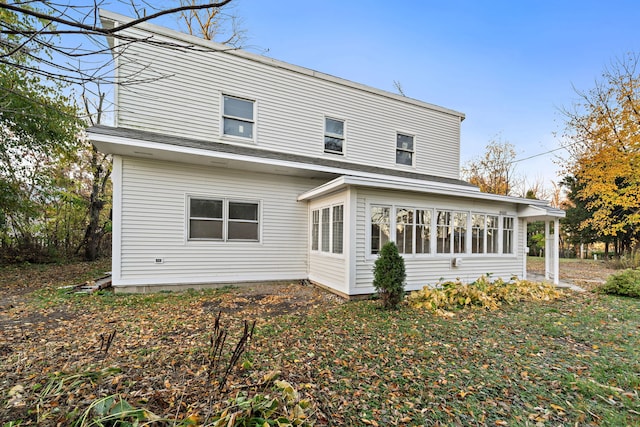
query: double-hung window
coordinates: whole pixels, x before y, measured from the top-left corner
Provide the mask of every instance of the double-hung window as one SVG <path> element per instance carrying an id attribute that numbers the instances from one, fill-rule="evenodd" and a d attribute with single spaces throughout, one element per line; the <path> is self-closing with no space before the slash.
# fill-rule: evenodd
<path id="1" fill-rule="evenodd" d="M 209 199 L 201 199 L 191 198 L 189 201 L 189 239 L 206 239 L 223 240 L 223 225 L 224 221 L 223 214 L 223 200 Z"/>
<path id="2" fill-rule="evenodd" d="M 227 237 L 227 240 L 258 240 L 259 231 L 258 212 L 258 204 L 249 202 L 228 201 Z"/>
<path id="3" fill-rule="evenodd" d="M 231 136 L 244 138 L 253 139 L 254 135 L 254 101 L 226 95 L 223 95 L 223 134 Z"/>
<path id="4" fill-rule="evenodd" d="M 311 250 L 328 253 L 343 254 L 344 236 L 344 205 L 343 204 L 312 210 L 311 239 Z"/>
<path id="5" fill-rule="evenodd" d="M 344 125 L 344 121 L 327 117 L 325 117 L 324 152 L 338 154 L 343 154 L 345 138 Z"/>
<path id="6" fill-rule="evenodd" d="M 410 135 L 399 133 L 397 133 L 396 150 L 396 164 L 411 166 L 413 166 L 414 154 L 414 137 Z"/>
<path id="7" fill-rule="evenodd" d="M 190 197 L 188 201 L 188 240 L 254 241 L 259 241 L 259 202 L 237 201 L 225 199 L 204 198 Z"/>

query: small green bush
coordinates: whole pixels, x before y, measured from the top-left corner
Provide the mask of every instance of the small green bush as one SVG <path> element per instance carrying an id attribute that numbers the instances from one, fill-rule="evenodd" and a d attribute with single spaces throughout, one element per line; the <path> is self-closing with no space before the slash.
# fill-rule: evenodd
<path id="1" fill-rule="evenodd" d="M 628 269 L 620 273 L 614 274 L 608 277 L 607 282 L 596 289 L 600 293 L 640 298 L 640 270 Z"/>
<path id="2" fill-rule="evenodd" d="M 406 275 L 404 260 L 400 254 L 397 247 L 394 242 L 388 242 L 381 248 L 378 259 L 375 261 L 374 272 L 374 279 L 373 284 L 376 291 L 382 300 L 384 308 L 396 308 L 402 300 L 405 292 L 404 287 Z"/>

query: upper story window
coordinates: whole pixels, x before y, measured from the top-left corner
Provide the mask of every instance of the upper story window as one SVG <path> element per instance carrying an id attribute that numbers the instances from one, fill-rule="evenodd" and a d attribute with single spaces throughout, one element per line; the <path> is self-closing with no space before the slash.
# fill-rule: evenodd
<path id="1" fill-rule="evenodd" d="M 404 165 L 413 166 L 414 154 L 414 137 L 406 134 L 399 133 L 397 134 L 396 151 L 396 164 Z"/>
<path id="2" fill-rule="evenodd" d="M 223 97 L 223 134 L 242 138 L 253 139 L 254 133 L 254 101 L 225 95 Z"/>
<path id="3" fill-rule="evenodd" d="M 324 147 L 324 151 L 328 153 L 343 154 L 344 144 L 345 139 L 344 134 L 344 121 L 326 117 L 325 120 Z"/>

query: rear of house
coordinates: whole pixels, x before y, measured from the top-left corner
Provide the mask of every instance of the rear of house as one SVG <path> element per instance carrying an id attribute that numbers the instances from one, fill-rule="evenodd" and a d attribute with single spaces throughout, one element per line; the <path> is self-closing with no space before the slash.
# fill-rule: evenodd
<path id="1" fill-rule="evenodd" d="M 144 291 L 247 282 L 309 280 L 343 295 L 372 294 L 372 267 L 381 246 L 390 239 L 397 243 L 407 265 L 407 290 L 443 279 L 472 279 L 487 273 L 506 278 L 526 275 L 526 220 L 539 219 L 555 222 L 563 214 L 542 202 L 485 194 L 459 179 L 460 129 L 464 114 L 447 109 L 147 24 L 125 30 L 123 35 L 150 38 L 154 43 L 136 43 L 117 48 L 117 78 L 137 77 L 139 84 L 116 87 L 116 125 L 89 128 L 89 136 L 100 150 L 114 154 L 114 195 L 113 286 L 119 291 Z M 128 22 L 129 18 L 103 11 L 103 20 L 112 24 Z"/>

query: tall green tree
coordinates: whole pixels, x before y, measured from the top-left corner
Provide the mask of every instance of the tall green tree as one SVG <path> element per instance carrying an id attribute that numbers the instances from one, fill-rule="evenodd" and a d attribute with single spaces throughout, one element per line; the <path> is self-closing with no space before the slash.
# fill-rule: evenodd
<path id="1" fill-rule="evenodd" d="M 77 146 L 77 137 L 80 127 L 77 111 L 70 96 L 64 94 L 61 85 L 28 72 L 35 51 L 23 52 L 17 47 L 25 45 L 24 35 L 10 34 L 0 42 L 0 57 L 11 55 L 13 63 L 9 64 L 0 61 L 0 230 L 3 246 L 18 246 L 29 249 L 43 224 L 43 213 L 54 200 L 55 184 L 51 173 L 58 163 L 72 154 Z M 0 21 L 33 29 L 41 23 L 36 19 L 24 19 L 10 11 L 0 9 Z"/>

